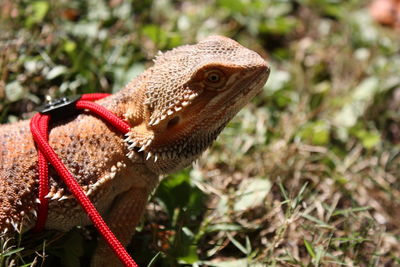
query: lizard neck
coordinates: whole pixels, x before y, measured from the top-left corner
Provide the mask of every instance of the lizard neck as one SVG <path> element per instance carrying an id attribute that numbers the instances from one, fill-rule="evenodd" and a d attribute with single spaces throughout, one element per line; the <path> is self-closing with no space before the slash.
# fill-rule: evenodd
<path id="1" fill-rule="evenodd" d="M 124 119 L 132 126 L 136 125 L 138 120 L 142 120 L 144 115 L 144 104 L 145 96 L 144 92 L 145 86 L 143 75 L 135 79 L 126 85 L 123 89 L 116 93 L 110 96 L 100 100 L 96 102 L 103 106 L 116 115 L 121 118 Z"/>

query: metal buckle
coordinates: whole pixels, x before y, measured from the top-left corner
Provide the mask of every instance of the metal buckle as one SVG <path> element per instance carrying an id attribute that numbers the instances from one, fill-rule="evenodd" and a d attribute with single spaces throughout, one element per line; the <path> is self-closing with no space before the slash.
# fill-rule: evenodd
<path id="1" fill-rule="evenodd" d="M 63 97 L 55 99 L 39 107 L 38 110 L 41 114 L 52 115 L 59 117 L 67 117 L 76 112 L 75 106 L 76 102 L 80 100 L 81 96 L 82 95 L 78 95 L 74 96 L 68 97 Z"/>

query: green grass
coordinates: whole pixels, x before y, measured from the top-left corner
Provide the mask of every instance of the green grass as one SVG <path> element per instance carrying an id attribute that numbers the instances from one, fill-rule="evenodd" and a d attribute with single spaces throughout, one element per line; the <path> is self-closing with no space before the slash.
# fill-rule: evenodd
<path id="1" fill-rule="evenodd" d="M 192 167 L 165 179 L 153 196 L 130 249 L 135 259 L 143 266 L 203 266 L 393 266 L 400 265 L 400 183 L 398 178 L 400 159 L 400 74 L 399 34 L 375 24 L 368 15 L 367 0 L 278 0 L 228 1 L 224 0 L 192 1 L 67 1 L 19 1 L 3 0 L 0 4 L 0 121 L 4 123 L 30 117 L 45 95 L 55 96 L 91 92 L 115 92 L 150 64 L 157 51 L 196 41 L 212 34 L 220 34 L 233 38 L 264 56 L 272 66 L 271 77 L 262 93 L 234 118 L 210 150 Z M 89 258 L 95 242 L 87 241 L 88 231 L 78 229 L 67 234 L 49 233 L 36 237 L 28 233 L 15 243 L 1 243 L 0 262 L 6 265 L 13 261 L 20 266 L 36 261 L 39 266 L 51 266 L 63 261 L 66 266 L 77 266 L 79 257 Z"/>

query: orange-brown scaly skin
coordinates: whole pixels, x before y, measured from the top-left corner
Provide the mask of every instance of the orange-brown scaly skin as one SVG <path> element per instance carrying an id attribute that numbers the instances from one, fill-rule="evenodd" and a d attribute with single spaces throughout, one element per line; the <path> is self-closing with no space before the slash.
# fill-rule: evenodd
<path id="1" fill-rule="evenodd" d="M 195 45 L 183 46 L 159 56 L 156 60 L 154 66 L 135 79 L 119 92 L 98 102 L 120 117 L 126 119 L 132 127 L 126 138 L 101 120 L 92 115 L 83 113 L 75 117 L 53 123 L 49 137 L 49 142 L 66 166 L 74 175 L 122 243 L 127 244 L 131 237 L 143 211 L 149 194 L 158 183 L 159 175 L 168 173 L 187 166 L 209 147 L 229 120 L 253 97 L 260 91 L 268 78 L 269 70 L 264 60 L 256 53 L 243 47 L 234 41 L 225 37 L 213 36 Z M 38 187 L 37 152 L 30 133 L 28 120 L 0 127 L 0 233 L 31 229 L 36 221 Z M 50 167 L 49 215 L 45 228 L 66 231 L 77 225 L 86 225 L 90 223 L 87 217 L 57 176 Z M 93 266 L 118 266 L 118 261 L 111 255 L 105 243 L 100 243 L 92 263 Z"/>

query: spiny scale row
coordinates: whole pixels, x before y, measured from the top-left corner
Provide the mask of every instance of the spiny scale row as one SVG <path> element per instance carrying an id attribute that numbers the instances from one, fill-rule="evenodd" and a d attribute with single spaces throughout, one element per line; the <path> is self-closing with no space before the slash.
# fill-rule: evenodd
<path id="1" fill-rule="evenodd" d="M 24 220 L 29 221 L 31 220 L 31 216 L 28 216 L 25 211 L 20 211 L 19 213 L 20 217 L 14 215 L 13 218 L 6 218 L 4 223 L 10 226 L 4 228 L 0 233 L 4 235 L 8 233 L 8 232 L 11 228 L 12 227 L 16 232 L 20 232 L 22 228 L 22 223 Z M 37 217 L 37 213 L 35 209 L 31 208 L 30 207 L 29 211 L 36 220 Z M 35 202 L 39 201 L 40 203 L 39 199 L 36 199 Z M 20 223 L 16 220 L 21 220 L 21 223 Z"/>
<path id="2" fill-rule="evenodd" d="M 196 98 L 199 94 L 199 92 L 193 92 L 184 94 L 182 99 L 175 99 L 175 101 L 171 100 L 164 104 L 169 107 L 156 107 L 156 103 L 158 98 L 151 92 L 153 91 L 149 91 L 149 93 L 146 93 L 149 100 L 149 101 L 145 103 L 147 104 L 152 108 L 158 108 L 159 110 L 158 114 L 154 113 L 152 114 L 155 115 L 150 121 L 148 125 L 153 126 L 158 124 L 169 116 L 173 115 L 176 112 L 178 112 L 190 104 L 191 104 L 192 100 Z"/>
<path id="3" fill-rule="evenodd" d="M 145 151 L 146 149 L 151 143 L 153 139 L 149 139 L 144 145 L 139 148 L 138 152 L 143 152 L 143 150 L 146 154 L 145 160 L 149 160 L 153 157 L 154 162 L 157 162 L 159 158 L 164 159 L 173 159 L 177 157 L 177 154 L 181 149 L 176 146 L 171 149 L 166 150 L 162 151 L 153 152 L 149 151 Z M 135 155 L 135 151 L 133 149 L 137 147 L 140 143 L 137 141 L 133 141 L 129 133 L 125 135 L 128 137 L 124 140 L 124 141 L 128 143 L 128 149 L 130 150 L 126 155 L 128 158 L 133 159 Z"/>
<path id="4" fill-rule="evenodd" d="M 83 186 L 82 187 L 82 188 L 87 196 L 91 195 L 94 191 L 95 191 L 103 184 L 107 181 L 112 180 L 116 175 L 122 168 L 126 167 L 126 164 L 125 164 L 121 162 L 117 162 L 117 164 L 112 166 L 109 173 L 105 175 L 95 183 L 88 186 L 87 185 Z M 55 187 L 51 187 L 50 191 L 49 192 L 45 197 L 51 200 L 56 200 L 60 201 L 73 198 L 73 196 L 71 195 L 64 195 L 64 188 L 60 189 L 57 191 Z"/>

